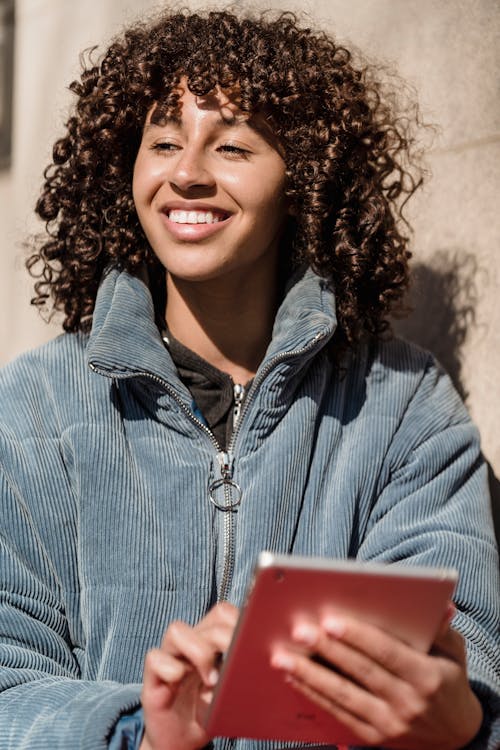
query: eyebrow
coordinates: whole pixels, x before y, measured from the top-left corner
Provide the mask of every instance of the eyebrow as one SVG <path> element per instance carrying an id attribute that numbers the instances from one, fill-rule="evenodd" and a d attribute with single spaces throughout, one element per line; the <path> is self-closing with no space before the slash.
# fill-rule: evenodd
<path id="1" fill-rule="evenodd" d="M 215 122 L 215 127 L 223 127 L 232 128 L 241 125 L 247 125 L 251 130 L 256 130 L 255 126 L 252 122 L 250 118 L 230 118 L 219 117 Z M 164 127 L 170 124 L 174 125 L 178 127 L 182 127 L 182 118 L 175 115 L 163 117 L 161 122 L 153 122 L 152 120 L 143 127 L 145 132 L 152 128 L 159 127 Z"/>

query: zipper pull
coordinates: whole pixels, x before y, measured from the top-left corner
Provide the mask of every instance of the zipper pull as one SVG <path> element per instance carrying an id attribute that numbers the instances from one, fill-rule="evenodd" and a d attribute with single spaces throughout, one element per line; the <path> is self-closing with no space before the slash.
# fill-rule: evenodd
<path id="1" fill-rule="evenodd" d="M 221 451 L 215 455 L 219 465 L 221 478 L 210 483 L 209 488 L 209 499 L 217 509 L 224 511 L 232 511 L 236 509 L 241 501 L 242 491 L 239 485 L 232 479 L 233 465 L 233 456 L 229 453 L 225 451 Z"/>
<path id="2" fill-rule="evenodd" d="M 229 453 L 224 451 L 220 451 L 222 452 L 217 453 L 216 457 L 220 467 L 221 476 L 224 481 L 230 481 L 232 478 L 232 468 L 233 460 Z"/>
<path id="3" fill-rule="evenodd" d="M 233 422 L 233 430 L 235 428 L 240 416 L 242 405 L 244 399 L 245 393 L 245 388 L 243 385 L 236 383 L 238 384 L 234 384 L 233 390 L 234 396 Z"/>

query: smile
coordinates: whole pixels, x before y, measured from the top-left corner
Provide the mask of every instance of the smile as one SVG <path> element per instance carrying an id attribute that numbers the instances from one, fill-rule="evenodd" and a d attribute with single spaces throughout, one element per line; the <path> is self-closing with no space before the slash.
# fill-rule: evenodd
<path id="1" fill-rule="evenodd" d="M 165 226 L 171 236 L 176 240 L 182 242 L 198 242 L 207 240 L 212 236 L 221 232 L 231 223 L 235 215 L 218 208 L 200 206 L 195 209 L 188 209 L 164 206 L 160 212 Z"/>
<path id="2" fill-rule="evenodd" d="M 176 209 L 172 209 L 167 213 L 169 220 L 177 224 L 214 224 L 224 220 L 228 215 L 221 212 L 205 211 L 197 211 L 193 210 L 189 211 Z"/>

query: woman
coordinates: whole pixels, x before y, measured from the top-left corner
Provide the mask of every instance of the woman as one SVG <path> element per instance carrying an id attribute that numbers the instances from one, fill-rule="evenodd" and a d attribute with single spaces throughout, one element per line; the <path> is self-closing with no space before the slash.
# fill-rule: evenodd
<path id="1" fill-rule="evenodd" d="M 290 635 L 331 664 L 333 669 L 282 650 L 272 654 L 272 666 L 285 672 L 293 685 L 354 729 L 366 744 L 402 748 L 496 748 L 499 738 L 495 661 L 495 551 L 477 435 L 448 380 L 429 355 L 396 340 L 382 340 L 387 315 L 407 288 L 409 252 L 398 222 L 400 206 L 416 187 L 415 171 L 405 168 L 411 137 L 381 98 L 381 87 L 328 37 L 299 28 L 292 15 L 254 20 L 223 13 L 177 13 L 128 30 L 72 88 L 78 98 L 64 138 L 57 142 L 37 209 L 50 234 L 28 263 L 40 275 L 35 302 L 63 310 L 65 335 L 7 367 L 2 375 L 2 551 L 0 747 L 194 749 L 210 742 L 198 719 L 217 679 L 216 655 L 227 648 L 255 558 L 260 550 L 457 567 L 462 572 L 454 603 L 429 655 L 421 655 L 376 628 L 354 620 L 311 623 Z M 257 743 L 238 739 L 237 748 L 258 747 Z"/>

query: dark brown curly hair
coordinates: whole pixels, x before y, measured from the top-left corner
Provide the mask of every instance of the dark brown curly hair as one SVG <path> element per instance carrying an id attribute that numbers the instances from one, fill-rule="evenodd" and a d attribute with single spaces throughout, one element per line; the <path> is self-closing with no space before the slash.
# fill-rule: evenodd
<path id="1" fill-rule="evenodd" d="M 387 315 L 401 299 L 408 284 L 408 241 L 401 215 L 402 207 L 419 183 L 420 172 L 410 157 L 414 143 L 411 119 L 396 114 L 371 66 L 354 64 L 350 52 L 327 35 L 301 27 L 292 13 L 242 18 L 228 12 L 194 13 L 176 10 L 130 28 L 112 43 L 100 62 L 94 64 L 90 53 L 88 66 L 70 88 L 78 98 L 64 137 L 56 141 L 36 211 L 46 223 L 47 234 L 26 263 L 36 280 L 33 304 L 44 307 L 51 295 L 54 309 L 64 312 L 65 331 L 89 330 L 99 282 L 105 268 L 112 264 L 136 274 L 146 263 L 152 278 L 162 283 L 164 272 L 149 245 L 138 220 L 132 196 L 132 170 L 147 113 L 155 103 L 164 114 L 176 106 L 176 86 L 184 75 L 193 94 L 204 95 L 218 86 L 227 91 L 237 86 L 243 112 L 264 112 L 283 148 L 287 179 L 286 193 L 295 214 L 286 233 L 287 253 L 293 264 L 307 263 L 335 286 L 339 326 L 336 339 L 351 345 L 364 334 L 380 335 L 387 327 Z"/>

